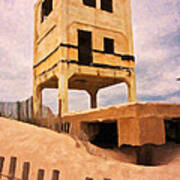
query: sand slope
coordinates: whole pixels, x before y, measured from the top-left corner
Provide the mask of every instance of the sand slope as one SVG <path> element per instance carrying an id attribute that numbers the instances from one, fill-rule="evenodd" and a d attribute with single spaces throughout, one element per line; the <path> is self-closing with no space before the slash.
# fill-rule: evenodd
<path id="1" fill-rule="evenodd" d="M 164 150 L 164 151 L 157 149 L 156 158 L 163 160 L 168 164 L 154 167 L 145 167 L 123 162 L 102 156 L 96 156 L 88 153 L 85 147 L 81 142 L 77 146 L 77 141 L 65 134 L 59 134 L 50 130 L 8 119 L 0 117 L 0 156 L 4 156 L 6 158 L 3 170 L 3 174 L 8 174 L 9 166 L 9 160 L 11 156 L 16 156 L 18 160 L 18 163 L 16 171 L 16 177 L 20 178 L 22 173 L 22 168 L 23 162 L 28 161 L 31 163 L 30 180 L 37 180 L 37 171 L 41 168 L 46 170 L 45 175 L 45 180 L 51 180 L 52 169 L 56 169 L 60 170 L 60 180 L 85 180 L 85 177 L 90 177 L 96 180 L 102 180 L 105 178 L 110 178 L 113 180 L 161 180 L 161 179 L 166 180 L 180 180 L 180 147 L 175 145 L 174 144 L 173 150 Z"/>

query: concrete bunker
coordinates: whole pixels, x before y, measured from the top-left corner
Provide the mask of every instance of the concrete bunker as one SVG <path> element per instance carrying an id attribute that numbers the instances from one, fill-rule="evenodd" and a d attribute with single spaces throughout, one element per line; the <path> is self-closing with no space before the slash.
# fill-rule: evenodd
<path id="1" fill-rule="evenodd" d="M 102 122 L 83 122 L 81 123 L 82 127 L 82 129 L 87 136 L 88 140 L 93 144 L 103 148 L 111 148 L 118 147 L 118 136 L 117 125 L 117 121 L 106 121 Z"/>
<path id="2" fill-rule="evenodd" d="M 175 117 L 177 118 L 170 117 L 172 118 L 165 118 L 164 121 L 165 128 L 166 142 L 167 143 L 159 145 L 151 144 L 145 144 L 141 146 L 137 147 L 137 163 L 138 165 L 155 166 L 167 164 L 169 162 L 173 159 L 173 153 L 171 154 L 169 154 L 169 152 L 168 148 L 172 147 L 175 148 L 177 147 L 176 144 L 180 144 L 180 125 L 179 120 L 180 122 L 180 117 Z M 161 156 L 157 158 L 157 154 L 163 149 L 164 154 L 160 155 Z M 169 158 L 167 162 L 164 162 L 164 159 L 167 155 L 168 153 Z"/>

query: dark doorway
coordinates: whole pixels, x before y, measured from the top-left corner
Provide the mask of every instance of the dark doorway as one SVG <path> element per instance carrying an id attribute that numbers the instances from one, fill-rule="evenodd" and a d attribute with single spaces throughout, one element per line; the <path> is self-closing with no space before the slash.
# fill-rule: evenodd
<path id="1" fill-rule="evenodd" d="M 82 127 L 83 127 L 84 131 L 87 135 L 91 143 L 103 148 L 111 148 L 118 147 L 118 137 L 117 126 L 117 122 L 115 121 L 113 122 L 92 122 L 84 123 Z"/>
<path id="2" fill-rule="evenodd" d="M 92 62 L 92 37 L 91 32 L 80 30 L 78 30 L 78 55 L 79 63 L 85 65 L 90 65 Z"/>
<path id="3" fill-rule="evenodd" d="M 180 117 L 176 118 L 166 119 L 164 121 L 165 125 L 166 135 L 166 142 L 170 141 L 172 142 L 176 142 L 174 143 L 180 144 Z"/>

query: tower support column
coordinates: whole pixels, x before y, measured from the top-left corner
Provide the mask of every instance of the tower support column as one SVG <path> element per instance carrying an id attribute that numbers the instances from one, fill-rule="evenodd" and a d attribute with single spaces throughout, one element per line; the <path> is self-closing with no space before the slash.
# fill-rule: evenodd
<path id="1" fill-rule="evenodd" d="M 87 90 L 90 96 L 90 107 L 93 108 L 97 108 L 97 94 L 98 90 L 96 89 L 90 89 L 92 90 Z"/>
<path id="2" fill-rule="evenodd" d="M 39 86 L 34 85 L 33 90 L 33 115 L 35 118 L 41 116 L 42 116 L 42 88 Z"/>
<path id="3" fill-rule="evenodd" d="M 128 102 L 136 102 L 137 101 L 136 92 L 136 82 L 135 73 L 131 71 L 131 76 L 129 78 L 128 85 L 127 83 L 128 87 Z"/>
<path id="4" fill-rule="evenodd" d="M 68 79 L 66 75 L 64 74 L 60 74 L 58 78 L 58 97 L 59 105 L 58 114 L 61 118 L 63 114 L 68 112 Z"/>

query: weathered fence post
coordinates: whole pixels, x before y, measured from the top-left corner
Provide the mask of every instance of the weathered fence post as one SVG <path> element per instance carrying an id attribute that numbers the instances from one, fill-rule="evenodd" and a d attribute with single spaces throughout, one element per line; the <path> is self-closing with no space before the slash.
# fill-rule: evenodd
<path id="1" fill-rule="evenodd" d="M 3 168 L 5 158 L 4 157 L 0 157 L 0 178 L 1 180 L 1 175 Z"/>
<path id="2" fill-rule="evenodd" d="M 8 177 L 9 175 L 8 180 L 13 180 L 13 179 L 15 176 L 16 164 L 17 158 L 15 157 L 11 157 L 10 163 L 9 172 Z"/>
<path id="3" fill-rule="evenodd" d="M 20 103 L 21 102 L 17 101 L 17 119 L 20 120 L 21 119 L 20 110 Z"/>
<path id="4" fill-rule="evenodd" d="M 23 165 L 22 179 L 23 180 L 28 180 L 29 178 L 30 162 L 29 164 L 29 162 L 25 162 Z"/>
<path id="5" fill-rule="evenodd" d="M 31 120 L 34 119 L 34 115 L 33 106 L 33 96 L 31 96 L 30 101 L 30 108 L 31 112 L 30 110 L 31 114 Z"/>
<path id="6" fill-rule="evenodd" d="M 28 104 L 29 100 L 28 98 L 25 102 L 26 114 L 26 118 L 25 119 L 27 123 L 29 121 L 29 117 Z"/>
<path id="7" fill-rule="evenodd" d="M 43 180 L 44 178 L 44 170 L 43 169 L 39 169 L 38 172 L 38 179 L 36 180 Z"/>
<path id="8" fill-rule="evenodd" d="M 61 173 L 57 170 L 53 170 L 52 180 L 59 180 L 59 173 Z"/>

